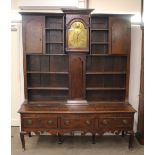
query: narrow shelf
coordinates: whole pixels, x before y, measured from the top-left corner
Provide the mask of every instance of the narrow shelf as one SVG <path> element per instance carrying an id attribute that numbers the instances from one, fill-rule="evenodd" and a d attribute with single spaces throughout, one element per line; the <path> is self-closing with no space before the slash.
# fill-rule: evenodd
<path id="1" fill-rule="evenodd" d="M 69 90 L 69 88 L 63 87 L 29 87 L 26 89 L 31 90 Z"/>
<path id="2" fill-rule="evenodd" d="M 95 31 L 109 31 L 109 29 L 105 29 L 99 28 L 101 29 L 93 28 L 90 30 Z"/>
<path id="3" fill-rule="evenodd" d="M 91 42 L 91 44 L 109 44 L 109 42 Z"/>
<path id="4" fill-rule="evenodd" d="M 46 72 L 34 71 L 29 71 L 26 73 L 31 74 L 68 74 L 68 72 Z"/>
<path id="5" fill-rule="evenodd" d="M 63 30 L 63 28 L 45 28 L 45 30 Z"/>
<path id="6" fill-rule="evenodd" d="M 96 75 L 109 74 L 115 74 L 113 75 L 118 74 L 126 74 L 126 72 L 86 72 L 86 75 Z"/>
<path id="7" fill-rule="evenodd" d="M 127 88 L 121 88 L 107 87 L 108 88 L 102 87 L 89 87 L 85 89 L 88 90 L 125 90 Z"/>
<path id="8" fill-rule="evenodd" d="M 55 56 L 67 56 L 67 54 L 50 54 L 46 53 L 43 55 Z"/>
<path id="9" fill-rule="evenodd" d="M 46 44 L 63 44 L 63 42 L 46 42 Z"/>
<path id="10" fill-rule="evenodd" d="M 66 56 L 68 55 L 63 53 L 61 54 L 55 54 L 43 53 L 26 53 L 26 55 L 34 55 L 45 56 L 45 55 L 49 56 L 47 55 L 52 56 Z"/>
<path id="11" fill-rule="evenodd" d="M 88 54 L 90 55 L 86 55 L 89 56 L 129 56 L 126 54 Z M 106 53 L 108 53 L 107 51 Z"/>

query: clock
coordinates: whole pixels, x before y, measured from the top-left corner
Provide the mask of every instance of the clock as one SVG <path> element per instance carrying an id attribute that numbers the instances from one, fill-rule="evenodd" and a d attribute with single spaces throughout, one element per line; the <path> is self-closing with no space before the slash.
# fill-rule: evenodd
<path id="1" fill-rule="evenodd" d="M 90 14 L 92 10 L 93 9 L 63 9 L 63 11 L 65 14 L 65 29 L 66 39 L 65 46 L 66 52 L 74 52 L 79 53 L 77 52 L 83 53 L 81 52 L 87 53 L 90 51 L 89 46 L 89 36 L 90 29 L 89 31 L 90 23 Z"/>
<path id="2" fill-rule="evenodd" d="M 67 39 L 68 39 L 67 43 L 68 41 L 68 48 L 71 49 L 87 49 L 88 43 L 88 30 L 83 23 L 84 22 L 78 21 L 73 21 L 71 24 L 69 29 L 68 30 Z"/>

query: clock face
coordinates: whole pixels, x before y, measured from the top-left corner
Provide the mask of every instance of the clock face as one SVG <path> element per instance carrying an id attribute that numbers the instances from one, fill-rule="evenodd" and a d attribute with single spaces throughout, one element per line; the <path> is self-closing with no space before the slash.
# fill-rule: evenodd
<path id="1" fill-rule="evenodd" d="M 87 39 L 88 35 L 88 31 L 85 27 L 83 23 L 79 21 L 74 21 L 76 22 L 73 22 L 68 30 L 68 48 L 81 49 L 86 49 L 88 46 L 88 42 L 87 44 L 88 38 Z"/>

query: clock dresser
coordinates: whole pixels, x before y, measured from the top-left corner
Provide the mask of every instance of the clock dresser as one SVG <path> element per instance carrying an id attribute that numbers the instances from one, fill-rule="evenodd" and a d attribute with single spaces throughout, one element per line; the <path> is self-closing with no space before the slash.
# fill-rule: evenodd
<path id="1" fill-rule="evenodd" d="M 64 134 L 68 133 L 73 134 L 77 131 L 83 135 L 90 133 L 92 137 L 92 143 L 95 143 L 95 137 L 100 136 L 106 133 L 129 135 L 129 149 L 133 146 L 134 133 L 133 128 L 134 115 L 135 111 L 128 101 L 129 80 L 130 66 L 130 54 L 131 26 L 130 19 L 131 15 L 119 14 L 92 14 L 93 9 L 63 9 L 61 13 L 22 13 L 23 48 L 24 68 L 24 86 L 25 100 L 19 111 L 21 118 L 21 130 L 20 135 L 23 149 L 25 149 L 25 141 L 24 136 L 34 134 L 38 135 L 46 133 L 58 136 L 58 142 L 61 143 L 65 140 Z"/>

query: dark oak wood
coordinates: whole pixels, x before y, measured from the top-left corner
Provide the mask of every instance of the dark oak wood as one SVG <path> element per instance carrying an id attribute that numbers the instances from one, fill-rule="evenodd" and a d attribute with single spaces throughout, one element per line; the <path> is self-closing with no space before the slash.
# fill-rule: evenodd
<path id="1" fill-rule="evenodd" d="M 130 66 L 130 28 L 129 15 L 123 15 L 97 14 L 89 15 L 92 10 L 78 9 L 63 9 L 64 13 L 22 13 L 23 19 L 23 35 L 24 69 L 24 78 L 25 100 L 20 109 L 19 112 L 21 116 L 21 131 L 20 135 L 23 149 L 25 149 L 25 142 L 24 135 L 29 135 L 30 137 L 32 132 L 38 135 L 42 134 L 46 132 L 50 134 L 58 136 L 58 143 L 62 143 L 64 138 L 61 137 L 66 133 L 71 133 L 72 136 L 77 131 L 84 135 L 88 132 L 92 134 L 92 143 L 95 143 L 95 135 L 102 135 L 106 132 L 108 132 L 116 134 L 129 135 L 129 148 L 133 147 L 134 135 L 133 129 L 134 113 L 136 112 L 128 102 L 128 90 Z M 67 49 L 67 40 L 66 32 L 72 21 L 78 21 L 78 20 L 83 22 L 88 29 L 88 49 Z M 39 39 L 41 38 L 42 42 Z"/>
<path id="2" fill-rule="evenodd" d="M 117 53 L 118 54 L 129 53 L 130 51 L 130 40 L 131 34 L 130 30 L 131 30 L 129 20 L 128 18 L 123 16 L 122 18 L 121 16 L 115 17 L 111 16 L 110 18 L 109 16 L 109 22 L 111 23 L 109 23 L 111 31 L 109 35 L 110 35 L 111 43 L 111 53 L 113 54 Z"/>
<path id="3" fill-rule="evenodd" d="M 31 16 L 27 15 L 23 16 L 23 28 L 25 39 L 25 49 L 24 49 L 26 53 L 42 53 L 43 51 L 43 45 L 44 47 L 43 42 L 44 36 L 43 36 L 45 24 L 45 17 L 43 16 L 33 16 Z"/>
<path id="4" fill-rule="evenodd" d="M 73 100 L 73 99 L 76 100 L 80 100 L 85 99 L 85 75 L 84 77 L 85 73 L 85 55 L 77 54 L 70 54 L 69 61 L 70 78 L 69 80 L 70 82 L 70 90 L 69 88 L 70 93 L 69 93 L 70 95 L 70 99 Z"/>

